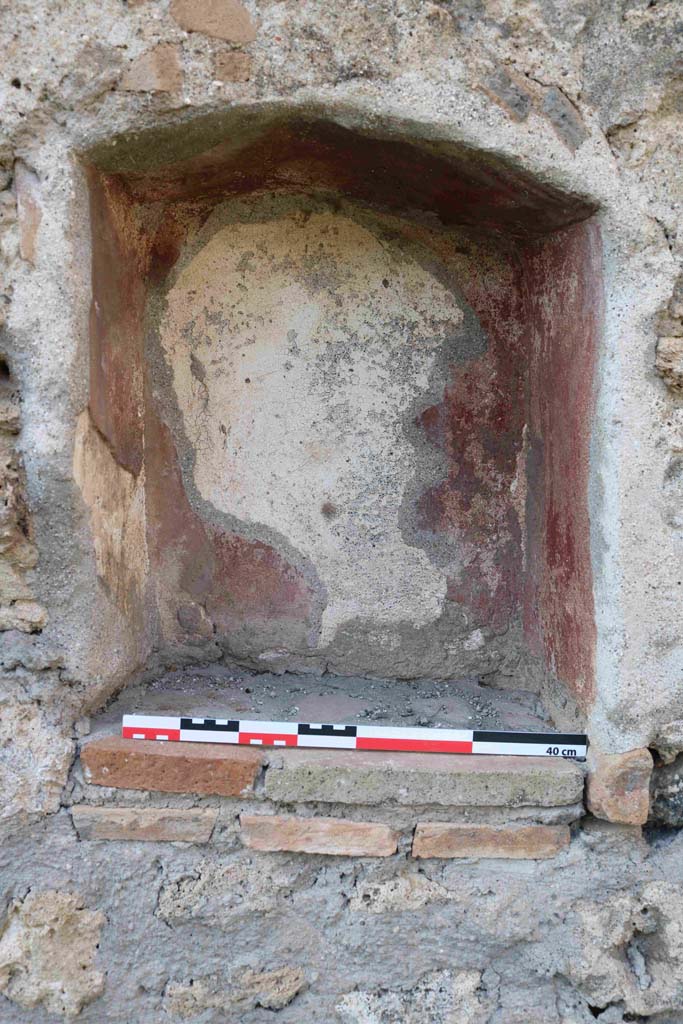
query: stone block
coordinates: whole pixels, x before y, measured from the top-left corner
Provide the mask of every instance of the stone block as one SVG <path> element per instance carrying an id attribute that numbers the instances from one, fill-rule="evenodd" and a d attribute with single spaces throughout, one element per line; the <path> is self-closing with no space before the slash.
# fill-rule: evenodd
<path id="1" fill-rule="evenodd" d="M 627 1020 L 680 1024 L 683 1001 L 683 888 L 678 882 L 662 879 L 647 881 L 648 870 L 642 862 L 639 874 L 631 884 L 623 884 L 623 876 L 613 860 L 609 863 L 617 888 L 612 893 L 602 881 L 592 898 L 578 898 L 572 905 L 573 928 L 577 928 L 576 954 L 567 961 L 567 977 L 593 1006 L 610 1008 L 597 1018 L 608 1024 L 622 1024 Z"/>
<path id="2" fill-rule="evenodd" d="M 228 796 L 238 796 L 252 790 L 262 763 L 262 753 L 251 748 L 196 744 L 165 743 L 157 741 L 127 740 L 115 735 L 91 741 L 82 748 L 81 761 L 86 781 L 95 785 L 127 789 Z"/>
<path id="3" fill-rule="evenodd" d="M 170 7 L 171 15 L 181 28 L 189 32 L 196 32 L 213 37 L 240 44 L 251 42 L 256 38 L 256 31 L 248 12 L 239 0 L 172 0 Z"/>
<path id="4" fill-rule="evenodd" d="M 658 825 L 679 828 L 683 827 L 683 755 L 679 755 L 673 762 L 666 764 L 660 764 L 654 770 L 651 783 L 651 797 L 650 820 Z"/>
<path id="5" fill-rule="evenodd" d="M 44 628 L 47 623 L 47 611 L 34 600 L 15 600 L 8 606 L 0 607 L 0 631 L 16 630 L 27 633 L 38 632 Z"/>
<path id="6" fill-rule="evenodd" d="M 352 991 L 342 995 L 336 1007 L 341 1024 L 420 1024 L 488 1024 L 493 1018 L 495 997 L 482 982 L 482 973 L 477 970 L 445 970 L 429 971 L 404 987 L 392 988 L 389 980 L 383 977 L 381 987 L 373 990 L 364 990 L 358 986 Z"/>
<path id="7" fill-rule="evenodd" d="M 179 48 L 172 44 L 162 43 L 135 59 L 122 78 L 120 88 L 125 91 L 140 92 L 176 92 L 182 88 L 182 70 Z"/>
<path id="8" fill-rule="evenodd" d="M 675 719 L 659 726 L 651 746 L 657 751 L 659 761 L 666 765 L 673 763 L 683 750 L 683 720 Z"/>
<path id="9" fill-rule="evenodd" d="M 577 764 L 559 759 L 505 756 L 442 755 L 437 754 L 311 750 L 285 750 L 270 753 L 264 791 L 270 799 L 283 802 L 325 802 L 347 804 L 376 805 L 394 802 L 404 805 L 543 807 L 563 806 L 581 800 L 583 789 L 583 773 Z"/>
<path id="10" fill-rule="evenodd" d="M 416 827 L 412 849 L 413 856 L 419 858 L 492 858 L 515 859 L 545 859 L 555 856 L 569 845 L 571 835 L 567 826 L 555 826 L 533 825 L 511 826 L 463 825 L 440 822 L 433 823 L 421 822 Z"/>
<path id="11" fill-rule="evenodd" d="M 80 840 L 142 841 L 151 842 L 166 841 L 205 843 L 209 841 L 217 818 L 217 809 L 132 808 L 78 805 L 72 808 L 72 819 Z"/>
<path id="12" fill-rule="evenodd" d="M 641 825 L 647 821 L 649 810 L 649 790 L 653 764 L 652 756 L 646 748 L 639 748 L 619 754 L 603 754 L 592 748 L 589 752 L 589 773 L 587 787 L 587 807 L 596 817 L 620 824 Z"/>
<path id="13" fill-rule="evenodd" d="M 188 602 L 179 607 L 176 614 L 177 620 L 179 624 L 187 634 L 193 635 L 198 638 L 209 639 L 213 637 L 214 631 L 214 624 L 203 607 L 195 602 Z"/>
<path id="14" fill-rule="evenodd" d="M 282 851 L 343 856 L 370 857 L 388 857 L 395 853 L 397 848 L 398 834 L 387 825 L 367 822 L 356 822 L 332 818 L 307 818 L 292 816 L 242 815 L 240 819 L 242 840 L 247 847 L 261 851 Z"/>
<path id="15" fill-rule="evenodd" d="M 0 430 L 11 434 L 15 434 L 19 432 L 20 426 L 20 410 L 19 397 L 17 393 L 12 391 L 3 393 L 3 390 L 0 385 Z"/>
<path id="16" fill-rule="evenodd" d="M 2 798 L 0 809 L 0 820 L 36 813 L 54 813 L 59 809 L 61 793 L 66 783 L 73 756 L 73 742 L 51 723 L 43 705 L 36 702 L 23 702 L 1 701 L 0 706 L 0 791 Z M 0 636 L 0 648 L 10 649 L 10 636 L 6 634 Z M 4 673 L 4 679 L 9 678 L 9 673 Z"/>
<path id="17" fill-rule="evenodd" d="M 30 890 L 24 900 L 11 903 L 6 914 L 0 939 L 0 993 L 25 1010 L 34 1010 L 45 1020 L 45 1014 L 70 1019 L 76 1018 L 85 1007 L 103 994 L 105 987 L 105 975 L 96 965 L 101 932 L 106 920 L 102 911 L 88 909 L 78 893 L 51 890 L 45 891 Z M 13 1016 L 8 1005 L 4 1000 L 0 1017 Z"/>
<path id="18" fill-rule="evenodd" d="M 442 904 L 461 899 L 461 894 L 456 890 L 450 889 L 435 880 L 427 878 L 421 869 L 415 870 L 413 864 L 410 870 L 402 870 L 387 877 L 370 875 L 358 880 L 348 903 L 348 909 L 353 913 L 373 914 L 402 913 L 408 911 L 415 911 L 432 904 Z"/>
<path id="19" fill-rule="evenodd" d="M 214 975 L 200 977 L 194 976 L 189 984 L 182 981 L 169 982 L 164 992 L 164 1010 L 170 1018 L 194 1019 L 205 1011 L 220 1011 L 220 1020 L 239 1021 L 245 1014 L 258 1008 L 277 1011 L 290 1004 L 307 986 L 305 971 L 300 967 L 286 965 L 273 970 L 261 971 L 248 968 L 240 973 L 236 973 L 229 979 Z"/>
<path id="20" fill-rule="evenodd" d="M 299 967 L 285 966 L 274 970 L 262 971 L 247 969 L 241 976 L 239 982 L 238 997 L 243 1004 L 256 1006 L 267 1010 L 278 1011 L 289 1005 L 298 994 L 307 987 L 305 971 Z"/>
<path id="21" fill-rule="evenodd" d="M 655 362 L 656 369 L 671 389 L 678 392 L 683 391 L 683 337 L 672 336 L 670 337 L 660 337 L 657 344 Z"/>

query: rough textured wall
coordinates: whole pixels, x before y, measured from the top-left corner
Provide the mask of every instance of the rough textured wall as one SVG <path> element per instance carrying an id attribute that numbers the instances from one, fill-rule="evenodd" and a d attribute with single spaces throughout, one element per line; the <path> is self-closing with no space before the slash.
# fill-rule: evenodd
<path id="1" fill-rule="evenodd" d="M 265 869 L 242 851 L 212 853 L 208 868 L 195 848 L 78 843 L 62 806 L 75 744 L 93 711 L 149 656 L 153 665 L 155 622 L 139 636 L 128 628 L 143 586 L 137 557 L 113 588 L 103 585 L 100 569 L 139 542 L 139 505 L 141 374 L 124 349 L 134 332 L 121 329 L 122 362 L 106 366 L 117 391 L 128 433 L 113 438 L 107 408 L 90 395 L 89 317 L 141 321 L 141 278 L 153 264 L 170 267 L 178 254 L 170 224 L 159 230 L 157 250 L 137 263 L 139 222 L 90 219 L 85 155 L 119 137 L 162 127 L 155 142 L 130 155 L 129 175 L 146 159 L 173 160 L 191 159 L 193 115 L 220 119 L 229 110 L 282 103 L 382 135 L 400 121 L 435 142 L 477 147 L 564 194 L 583 195 L 596 211 L 604 243 L 606 300 L 587 470 L 591 520 L 577 522 L 577 538 L 589 531 L 595 617 L 594 690 L 590 726 L 595 743 L 611 753 L 651 744 L 673 756 L 683 749 L 683 647 L 680 636 L 682 364 L 681 247 L 681 8 L 677 0 L 522 0 L 321 4 L 275 0 L 236 2 L 21 0 L 2 10 L 0 181 L 0 372 L 13 406 L 0 423 L 0 622 L 0 733 L 2 812 L 15 836 L 3 843 L 0 977 L 5 1020 L 43 1022 L 84 1007 L 83 1020 L 116 1021 L 157 1020 L 189 1013 L 208 1022 L 226 1017 L 365 1021 L 452 1019 L 492 1022 L 652 1019 L 661 1024 L 681 1020 L 680 844 L 677 832 L 643 843 L 637 828 L 586 825 L 562 862 L 504 872 L 488 864 L 405 873 L 401 853 L 382 864 L 379 881 L 368 866 L 273 857 Z M 91 232 L 128 256 L 102 265 L 121 284 L 108 293 L 120 310 L 91 306 Z M 225 561 L 277 581 L 256 540 L 247 551 L 226 547 Z M 167 467 L 176 459 L 172 433 L 150 414 L 146 436 Z M 410 182 L 424 209 L 445 184 L 434 168 Z M 183 492 L 171 469 L 145 497 L 160 507 Z M 563 527 L 572 493 L 551 492 L 542 514 Z M 568 610 L 555 592 L 552 615 L 573 624 L 587 611 L 572 591 Z M 569 625 L 557 661 L 588 657 Z M 206 624 L 191 602 L 181 615 L 201 641 Z M 458 200 L 481 219 L 476 187 Z M 571 363 L 546 366 L 571 386 Z M 204 544 L 188 526 L 178 545 Z M 169 182 L 143 201 L 164 203 Z M 211 185 L 212 160 L 196 174 Z M 109 532 L 93 539 L 101 512 Z M 439 904 L 443 929 L 435 928 L 434 901 Z M 374 917 L 378 890 L 386 910 Z"/>

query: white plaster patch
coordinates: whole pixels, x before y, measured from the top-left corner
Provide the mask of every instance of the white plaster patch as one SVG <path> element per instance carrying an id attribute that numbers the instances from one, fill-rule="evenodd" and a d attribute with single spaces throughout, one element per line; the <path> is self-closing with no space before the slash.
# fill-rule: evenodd
<path id="1" fill-rule="evenodd" d="M 236 223 L 220 229 L 180 274 L 169 294 L 161 334 L 187 436 L 196 453 L 194 481 L 199 493 L 221 511 L 275 529 L 312 560 L 328 591 L 321 643 L 330 641 L 341 624 L 356 618 L 370 619 L 385 627 L 405 620 L 421 627 L 438 617 L 445 597 L 445 571 L 432 565 L 423 551 L 404 542 L 398 519 L 404 493 L 414 474 L 418 454 L 404 432 L 404 417 L 426 391 L 436 354 L 463 316 L 453 294 L 410 254 L 341 214 L 323 212 L 307 215 L 296 213 L 258 223 Z"/>
<path id="2" fill-rule="evenodd" d="M 472 651 L 477 650 L 484 646 L 485 642 L 485 638 L 481 629 L 476 629 L 467 636 L 467 637 L 463 642 L 463 648 L 468 651 Z"/>

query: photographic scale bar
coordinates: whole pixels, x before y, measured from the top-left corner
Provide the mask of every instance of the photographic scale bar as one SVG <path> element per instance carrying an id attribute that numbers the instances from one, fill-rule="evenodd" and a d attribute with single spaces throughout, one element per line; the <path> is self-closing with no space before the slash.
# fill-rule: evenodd
<path id="1" fill-rule="evenodd" d="M 586 758 L 588 738 L 581 734 L 537 733 L 435 728 L 295 723 L 272 721 L 142 715 L 123 715 L 122 738 L 174 742 L 194 742 L 289 747 L 470 754 L 503 754 L 523 756 L 552 756 L 578 760 Z"/>

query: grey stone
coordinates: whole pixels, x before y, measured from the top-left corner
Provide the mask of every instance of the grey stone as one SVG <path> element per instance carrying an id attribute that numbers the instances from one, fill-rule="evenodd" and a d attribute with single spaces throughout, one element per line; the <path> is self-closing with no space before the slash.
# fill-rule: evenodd
<path id="1" fill-rule="evenodd" d="M 551 87 L 545 90 L 542 105 L 543 113 L 547 116 L 561 140 L 574 152 L 588 137 L 588 133 L 581 117 L 577 109 L 560 89 L 555 87 Z"/>
<path id="2" fill-rule="evenodd" d="M 271 753 L 265 781 L 265 796 L 280 802 L 327 802 L 370 805 L 391 803 L 415 805 L 520 807 L 530 805 L 543 807 L 564 806 L 580 799 L 583 788 L 583 772 L 576 763 L 548 758 L 309 750 L 289 750 Z"/>
<path id="3" fill-rule="evenodd" d="M 679 755 L 672 763 L 655 766 L 652 776 L 650 791 L 650 822 L 659 825 L 674 827 L 683 827 L 683 755 Z"/>

